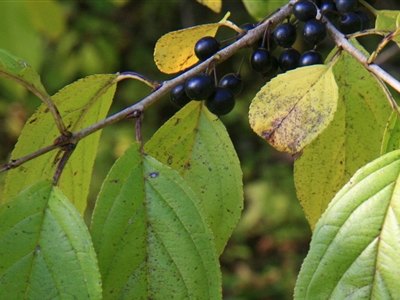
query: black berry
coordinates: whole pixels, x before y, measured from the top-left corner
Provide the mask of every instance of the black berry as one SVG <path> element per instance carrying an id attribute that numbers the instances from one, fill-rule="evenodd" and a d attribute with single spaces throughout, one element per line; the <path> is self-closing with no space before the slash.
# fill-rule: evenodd
<path id="1" fill-rule="evenodd" d="M 332 12 L 336 12 L 337 10 L 335 3 L 334 4 L 333 0 L 323 0 L 320 5 L 320 9 L 321 13 L 325 13 L 324 14 Z"/>
<path id="2" fill-rule="evenodd" d="M 259 48 L 252 53 L 250 62 L 253 69 L 257 72 L 264 73 L 268 73 L 266 72 L 270 71 L 273 66 L 273 62 L 272 55 L 267 49 L 263 48 Z"/>
<path id="3" fill-rule="evenodd" d="M 183 84 L 179 84 L 172 89 L 170 93 L 170 98 L 172 103 L 179 107 L 183 107 L 185 105 L 189 102 L 190 102 L 190 98 L 187 95 L 185 91 L 185 85 Z"/>
<path id="4" fill-rule="evenodd" d="M 292 46 L 296 39 L 296 27 L 293 25 L 289 23 L 285 23 L 278 25 L 275 29 L 273 33 L 274 40 L 275 40 L 277 44 L 283 47 L 287 48 Z"/>
<path id="5" fill-rule="evenodd" d="M 326 36 L 326 25 L 320 21 L 318 20 L 313 19 L 308 21 L 304 24 L 303 35 L 305 41 L 310 44 L 314 45 L 322 41 Z"/>
<path id="6" fill-rule="evenodd" d="M 297 2 L 296 2 L 293 7 L 293 13 L 297 19 L 304 22 L 315 18 L 317 14 L 317 9 L 314 3 L 308 0 L 301 0 Z"/>
<path id="7" fill-rule="evenodd" d="M 268 71 L 261 73 L 265 76 L 271 78 L 276 75 L 277 72 L 279 67 L 278 61 L 272 54 L 271 57 L 270 67 Z"/>
<path id="8" fill-rule="evenodd" d="M 214 91 L 215 89 L 213 78 L 208 75 L 204 74 L 198 74 L 188 79 L 185 83 L 185 91 L 188 97 L 193 100 L 197 100 L 199 101 L 207 99 Z"/>
<path id="9" fill-rule="evenodd" d="M 241 78 L 240 74 L 230 73 L 225 75 L 220 79 L 218 86 L 220 87 L 227 88 L 232 91 L 234 95 L 238 95 L 241 92 L 243 84 Z"/>
<path id="10" fill-rule="evenodd" d="M 246 23 L 242 25 L 241 24 L 240 28 L 246 31 L 247 31 L 251 30 L 255 28 L 255 25 L 251 23 Z"/>
<path id="11" fill-rule="evenodd" d="M 214 55 L 215 53 L 219 51 L 220 47 L 219 43 L 215 38 L 210 36 L 208 36 L 201 38 L 195 45 L 194 50 L 196 55 L 199 59 L 203 61 Z"/>
<path id="12" fill-rule="evenodd" d="M 357 4 L 358 0 L 336 0 L 336 7 L 339 12 L 348 12 L 353 11 L 357 8 Z"/>
<path id="13" fill-rule="evenodd" d="M 321 54 L 318 52 L 314 50 L 309 50 L 311 51 L 304 52 L 300 57 L 299 61 L 299 65 L 300 67 L 318 64 L 322 64 L 323 63 Z"/>
<path id="14" fill-rule="evenodd" d="M 286 71 L 294 69 L 298 67 L 300 56 L 300 54 L 296 49 L 290 48 L 283 50 L 280 55 L 278 60 L 280 69 L 285 72 Z"/>
<path id="15" fill-rule="evenodd" d="M 214 92 L 206 101 L 206 106 L 209 110 L 211 112 L 219 116 L 224 115 L 228 113 L 234 108 L 235 102 L 234 95 L 231 90 L 221 87 L 217 87 Z"/>
<path id="16" fill-rule="evenodd" d="M 361 18 L 357 13 L 353 12 L 343 13 L 342 15 L 339 22 L 339 26 L 341 31 L 345 34 L 350 34 L 361 30 L 362 28 L 362 22 Z"/>
<path id="17" fill-rule="evenodd" d="M 360 10 L 355 12 L 360 18 L 361 22 L 361 30 L 364 30 L 370 28 L 370 20 L 368 14 L 365 12 Z"/>

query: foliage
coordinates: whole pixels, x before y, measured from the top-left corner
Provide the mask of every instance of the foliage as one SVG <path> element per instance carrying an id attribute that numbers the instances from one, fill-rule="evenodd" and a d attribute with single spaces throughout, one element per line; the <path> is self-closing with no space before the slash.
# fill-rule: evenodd
<path id="1" fill-rule="evenodd" d="M 18 139 L 8 163 L 2 166 L 0 200 L 0 299 L 41 299 L 69 298 L 86 299 L 226 299 L 290 298 L 294 286 L 294 299 L 392 298 L 399 293 L 399 206 L 398 179 L 400 170 L 398 97 L 360 57 L 346 51 L 339 45 L 331 51 L 324 64 L 303 67 L 283 73 L 272 79 L 263 77 L 260 86 L 252 79 L 246 81 L 257 88 L 259 93 L 250 90 L 238 98 L 236 112 L 221 119 L 210 112 L 202 101 L 191 101 L 172 116 L 167 105 L 150 106 L 195 70 L 217 74 L 215 66 L 226 52 L 236 53 L 241 49 L 225 48 L 207 61 L 200 63 L 193 50 L 195 42 L 204 36 L 227 37 L 223 45 L 240 44 L 243 38 L 252 37 L 255 45 L 270 48 L 270 41 L 266 42 L 271 29 L 257 30 L 269 22 L 262 22 L 247 34 L 228 19 L 229 12 L 218 22 L 204 19 L 204 24 L 152 35 L 155 41 L 153 72 L 160 71 L 166 74 L 183 73 L 159 84 L 136 72 L 116 73 L 118 42 L 113 44 L 99 37 L 93 44 L 79 41 L 78 30 L 67 32 L 67 11 L 80 11 L 71 4 L 55 2 L 42 3 L 37 11 L 32 3 L 21 1 L 15 4 L 4 3 L 4 16 L 11 12 L 23 20 L 12 30 L 20 30 L 36 51 L 19 50 L 21 41 L 8 34 L 0 45 L 8 50 L 0 49 L 0 76 L 10 80 L 1 82 L 6 98 L 21 97 L 27 106 L 36 107 L 37 99 L 27 94 L 26 89 L 43 102 L 16 133 Z M 383 36 L 370 51 L 357 40 L 342 38 L 372 62 L 390 42 L 399 43 L 399 11 L 386 9 L 377 10 L 362 1 L 377 16 L 371 33 Z M 254 19 L 263 19 L 269 15 L 289 18 L 291 1 L 257 2 L 244 0 L 243 4 Z M 86 22 L 86 16 L 76 17 L 81 23 L 77 27 L 90 35 L 99 30 L 101 22 L 108 22 L 107 35 L 124 37 L 110 19 L 99 17 Z M 114 8 L 135 7 L 135 3 L 106 1 L 92 4 L 92 10 L 106 14 Z M 295 250 L 304 255 L 310 233 L 302 229 L 306 218 L 313 233 L 309 251 L 295 283 L 295 279 L 302 257 L 289 258 Z M 60 44 L 53 56 L 45 57 L 43 43 L 38 42 L 36 32 Z M 253 141 L 249 128 L 238 121 L 248 110 L 251 129 L 279 152 Z M 127 126 L 124 133 L 106 127 L 126 119 L 135 121 L 135 129 Z M 221 12 L 222 1 L 197 1 L 216 12 Z M 65 57 L 71 58 L 68 68 L 57 70 L 51 63 Z M 123 110 L 117 100 L 122 95 L 129 96 L 129 107 Z M 275 260 L 277 255 L 286 261 L 263 266 L 265 260 Z M 104 179 L 97 176 L 98 165 L 109 173 Z M 292 200 L 295 192 L 306 217 Z M 250 72 L 239 59 L 242 77 Z M 116 148 L 106 144 L 113 138 L 119 140 Z M 161 15 L 166 6 L 160 2 L 157 11 Z M 124 90 L 123 80 L 136 88 Z M 146 50 L 143 55 L 138 61 L 151 59 Z M 153 90 L 137 89 L 143 82 Z M 263 166 L 266 160 L 274 161 L 271 168 Z M 248 265 L 265 275 L 256 276 Z M 97 75 L 82 76 L 82 70 Z M 245 98 L 253 99 L 248 109 Z M 74 82 L 62 87 L 66 79 Z M 294 173 L 289 173 L 294 159 Z M 31 64 L 17 56 L 29 58 Z M 107 66 L 105 73 L 98 65 Z M 9 24 L 6 17 L 0 23 Z M 47 21 L 42 17 L 51 14 Z"/>

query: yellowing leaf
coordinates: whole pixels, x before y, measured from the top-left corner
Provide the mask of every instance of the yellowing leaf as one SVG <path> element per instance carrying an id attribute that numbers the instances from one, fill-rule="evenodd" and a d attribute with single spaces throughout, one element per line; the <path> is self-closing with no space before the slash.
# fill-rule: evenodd
<path id="1" fill-rule="evenodd" d="M 98 74 L 83 78 L 63 88 L 52 97 L 68 129 L 73 132 L 86 127 L 104 118 L 107 114 L 113 98 L 117 83 L 115 74 Z M 72 203 L 83 213 L 86 207 L 86 201 L 92 174 L 94 161 L 96 156 L 100 135 L 100 131 L 85 138 L 78 143 L 65 168 L 59 182 L 59 186 Z M 52 179 L 57 165 L 57 151 L 52 151 L 27 162 L 23 166 L 8 171 L 6 177 L 3 197 L 0 201 L 7 201 L 16 195 L 23 189 L 43 179 Z M 11 156 L 15 158 L 24 156 L 50 144 L 58 137 L 59 133 L 46 106 L 42 105 L 31 117 L 25 125 Z"/>
<path id="2" fill-rule="evenodd" d="M 331 68 L 324 65 L 316 65 L 293 70 L 278 76 L 263 87 L 252 101 L 249 112 L 249 118 L 250 124 L 253 130 L 278 150 L 294 154 L 300 151 L 317 137 L 328 125 L 333 118 L 337 106 L 338 90 Z"/>
<path id="3" fill-rule="evenodd" d="M 322 134 L 303 150 L 300 158 L 295 161 L 294 170 L 294 177 L 297 196 L 302 206 L 309 223 L 312 229 L 336 193 L 354 173 L 359 168 L 380 155 L 381 141 L 391 109 L 387 102 L 385 93 L 376 78 L 372 75 L 356 60 L 349 54 L 343 51 L 337 59 L 333 67 L 332 67 L 339 90 L 339 96 L 336 113 L 333 120 Z"/>
<path id="4" fill-rule="evenodd" d="M 228 12 L 223 19 L 218 23 L 205 24 L 167 33 L 160 38 L 155 45 L 154 56 L 155 63 L 161 72 L 169 74 L 173 74 L 188 68 L 195 64 L 199 61 L 194 52 L 194 46 L 199 39 L 205 36 L 215 36 L 220 26 L 224 25 L 224 21 L 230 16 Z"/>
<path id="5" fill-rule="evenodd" d="M 382 139 L 381 148 L 381 155 L 396 150 L 400 148 L 400 120 L 398 115 L 397 112 L 393 111 L 390 116 L 387 123 Z"/>
<path id="6" fill-rule="evenodd" d="M 222 4 L 222 0 L 198 0 L 196 1 L 200 3 L 205 6 L 206 6 L 210 9 L 217 13 L 220 13 L 221 11 Z"/>

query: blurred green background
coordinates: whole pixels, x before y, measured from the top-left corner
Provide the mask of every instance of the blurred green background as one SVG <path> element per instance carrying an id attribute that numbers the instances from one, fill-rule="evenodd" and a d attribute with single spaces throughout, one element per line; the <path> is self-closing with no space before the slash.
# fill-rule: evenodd
<path id="1" fill-rule="evenodd" d="M 221 14 L 216 14 L 199 4 L 194 0 L 149 0 L 115 1 L 111 0 L 85 1 L 4 1 L 0 2 L 0 47 L 26 60 L 41 74 L 44 85 L 51 95 L 67 84 L 85 76 L 98 73 L 114 73 L 120 71 L 135 71 L 155 80 L 162 81 L 173 77 L 160 74 L 153 61 L 153 48 L 158 38 L 165 33 L 186 27 L 220 20 L 227 10 L 232 12 L 230 20 L 239 25 L 254 21 L 240 1 L 224 1 Z M 225 251 L 221 258 L 225 299 L 291 299 L 297 274 L 308 249 L 311 233 L 295 195 L 292 172 L 292 157 L 275 151 L 255 135 L 249 128 L 247 115 L 248 107 L 257 90 L 263 86 L 267 79 L 251 71 L 248 63 L 251 49 L 245 49 L 228 61 L 217 67 L 218 76 L 237 71 L 242 64 L 241 73 L 244 83 L 244 89 L 233 112 L 222 119 L 226 126 L 240 158 L 244 175 L 245 197 L 245 207 L 242 218 Z M 26 120 L 40 104 L 39 100 L 15 83 L 0 78 L 0 163 L 6 162 Z M 104 129 L 96 162 L 90 197 L 92 205 L 101 183 L 110 167 L 134 139 L 133 123 L 126 121 Z M 146 111 L 144 121 L 144 136 L 147 140 L 176 110 L 167 97 Z M 142 84 L 129 81 L 119 85 L 110 114 L 123 109 L 148 94 L 150 90 Z M 224 28 L 218 35 L 219 40 L 229 43 L 236 34 Z M 378 1 L 381 7 L 394 7 L 396 1 Z M 331 46 L 328 41 L 319 49 L 326 54 Z M 374 47 L 376 40 L 366 40 L 367 45 Z M 304 45 L 299 40 L 295 46 L 299 49 L 304 49 Z M 388 55 L 388 65 L 393 66 L 392 56 Z M 0 173 L 0 188 L 5 176 Z M 398 69 L 391 70 L 398 76 Z M 90 217 L 90 208 L 86 217 Z"/>

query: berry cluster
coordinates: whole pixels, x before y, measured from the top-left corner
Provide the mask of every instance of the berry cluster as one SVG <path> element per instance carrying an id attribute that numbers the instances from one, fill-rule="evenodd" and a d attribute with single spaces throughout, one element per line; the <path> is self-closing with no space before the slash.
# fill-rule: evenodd
<path id="1" fill-rule="evenodd" d="M 349 34 L 369 28 L 369 18 L 365 11 L 361 10 L 358 6 L 358 0 L 321 0 L 317 2 L 318 6 L 321 12 L 328 17 L 331 21 L 335 23 L 340 30 L 345 34 Z"/>
<path id="2" fill-rule="evenodd" d="M 179 107 L 183 106 L 192 100 L 198 101 L 205 100 L 206 107 L 213 113 L 219 116 L 229 113 L 233 108 L 235 104 L 235 95 L 239 94 L 242 88 L 242 81 L 239 74 L 231 73 L 224 75 L 217 84 L 211 76 L 205 73 L 201 73 L 190 78 L 183 84 L 178 85 L 171 90 L 171 101 Z M 208 36 L 200 39 L 196 44 L 194 50 L 197 57 L 202 61 L 203 61 L 214 55 L 220 48 L 219 42 L 213 37 Z"/>
<path id="3" fill-rule="evenodd" d="M 365 29 L 368 25 L 368 17 L 364 11 L 358 9 L 358 0 L 299 0 L 294 4 L 292 9 L 293 17 L 278 25 L 272 30 L 267 30 L 262 39 L 254 45 L 250 58 L 250 65 L 254 71 L 270 78 L 276 75 L 279 69 L 283 72 L 300 67 L 323 63 L 322 56 L 316 49 L 320 43 L 324 41 L 327 35 L 326 24 L 320 19 L 323 14 L 338 27 L 342 32 L 346 34 Z M 171 101 L 181 108 L 191 100 L 205 100 L 206 107 L 213 113 L 219 116 L 229 113 L 235 105 L 235 96 L 239 94 L 242 88 L 241 76 L 237 73 L 229 73 L 222 77 L 218 82 L 208 74 L 203 73 L 190 78 L 183 84 L 176 86 L 171 92 Z M 213 37 L 207 36 L 202 38 L 195 44 L 194 51 L 200 61 L 205 61 L 221 49 L 221 44 Z M 301 53 L 293 46 L 300 36 L 309 50 Z M 248 31 L 254 29 L 256 25 L 247 23 L 241 26 L 244 32 L 236 37 L 237 41 Z M 319 10 L 322 15 L 317 15 Z M 276 51 L 280 54 L 275 56 Z M 275 50 L 278 45 L 279 49 Z"/>
<path id="4" fill-rule="evenodd" d="M 302 32 L 302 39 L 309 45 L 314 47 L 325 39 L 326 35 L 326 25 L 321 21 L 316 19 L 317 13 L 317 7 L 314 2 L 307 0 L 300 0 L 293 5 L 293 14 L 296 18 L 295 22 L 286 22 L 278 25 L 271 34 L 274 43 L 283 48 L 280 53 L 277 59 L 271 53 L 272 49 L 269 41 L 266 48 L 263 41 L 260 47 L 253 51 L 251 58 L 251 65 L 254 70 L 265 75 L 275 75 L 279 68 L 284 72 L 299 67 L 322 63 L 322 57 L 317 51 L 313 50 L 306 51 L 302 54 L 293 47 L 298 35 L 298 27 L 299 23 L 303 23 Z"/>

